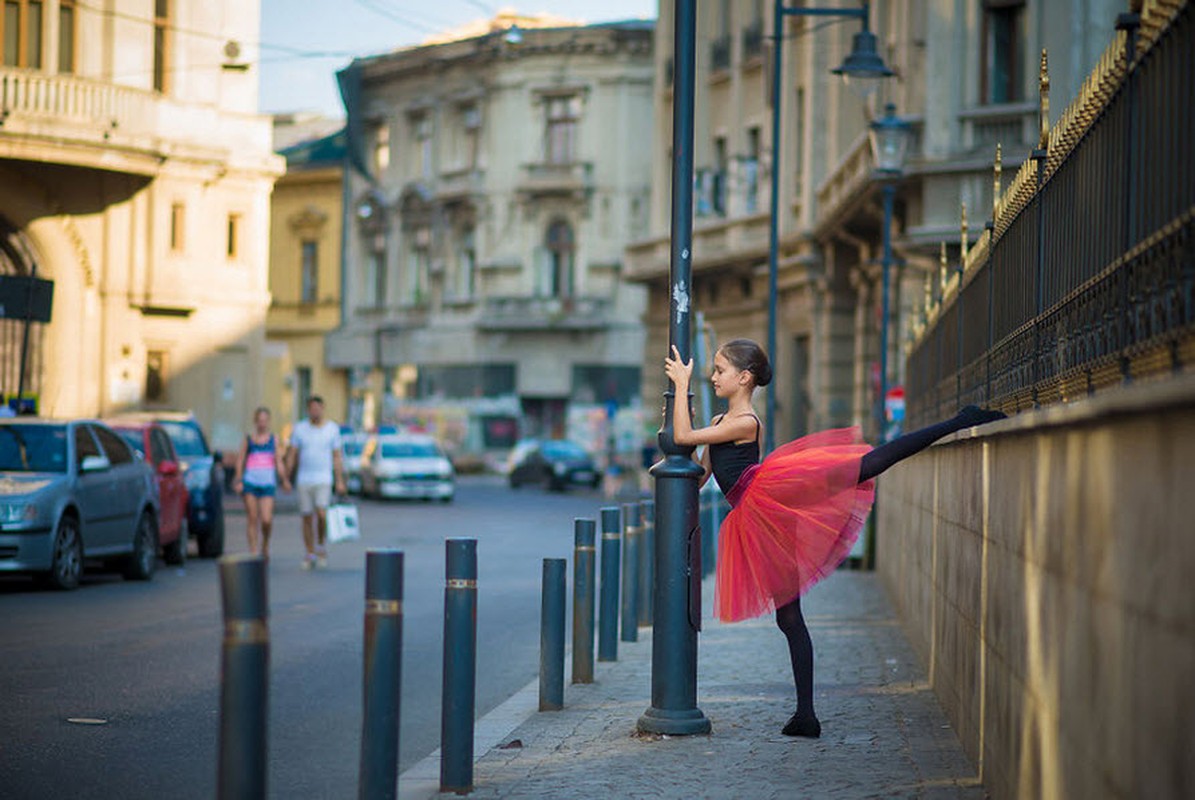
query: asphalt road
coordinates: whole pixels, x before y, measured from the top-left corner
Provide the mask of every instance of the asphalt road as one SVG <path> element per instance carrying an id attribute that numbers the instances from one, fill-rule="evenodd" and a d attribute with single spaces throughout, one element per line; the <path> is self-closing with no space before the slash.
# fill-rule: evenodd
<path id="1" fill-rule="evenodd" d="M 438 747 L 445 537 L 464 536 L 478 538 L 479 578 L 477 715 L 485 714 L 536 677 L 538 666 L 538 616 L 542 558 L 571 555 L 573 518 L 596 515 L 606 500 L 589 490 L 554 495 L 532 487 L 512 491 L 496 478 L 462 478 L 454 504 L 361 502 L 362 542 L 333 545 L 327 571 L 301 572 L 298 516 L 284 510 L 277 523 L 269 569 L 271 652 L 269 744 L 269 795 L 279 798 L 348 798 L 356 795 L 361 716 L 362 624 L 365 549 L 396 546 L 405 552 L 404 641 L 400 759 L 403 770 Z M 152 583 L 131 583 L 109 574 L 88 574 L 79 590 L 69 593 L 44 592 L 21 578 L 0 577 L 0 796 L 7 798 L 210 798 L 215 796 L 221 621 L 216 563 L 196 558 L 182 570 L 161 565 Z M 229 552 L 244 551 L 243 517 L 228 515 Z M 78 724 L 73 718 L 103 720 L 102 724 Z"/>

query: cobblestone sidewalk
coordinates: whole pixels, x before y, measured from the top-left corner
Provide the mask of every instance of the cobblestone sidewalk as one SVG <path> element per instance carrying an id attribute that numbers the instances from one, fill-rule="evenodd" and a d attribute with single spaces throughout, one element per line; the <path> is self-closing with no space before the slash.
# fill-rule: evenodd
<path id="1" fill-rule="evenodd" d="M 814 798 L 985 798 L 985 792 L 926 682 L 925 674 L 892 613 L 875 574 L 840 571 L 813 590 L 804 602 L 816 652 L 815 697 L 823 729 L 821 740 L 793 739 L 779 733 L 796 704 L 784 638 L 769 618 L 729 625 L 713 621 L 709 612 L 711 585 L 706 582 L 706 627 L 699 640 L 698 703 L 714 728 L 709 736 L 679 737 L 641 736 L 634 725 L 650 701 L 650 632 L 641 629 L 639 643 L 620 643 L 619 662 L 598 665 L 595 685 L 567 687 L 565 711 L 533 714 L 493 747 L 479 742 L 473 798 Z M 436 796 L 425 767 L 421 785 L 418 767 L 399 779 L 403 798 Z"/>

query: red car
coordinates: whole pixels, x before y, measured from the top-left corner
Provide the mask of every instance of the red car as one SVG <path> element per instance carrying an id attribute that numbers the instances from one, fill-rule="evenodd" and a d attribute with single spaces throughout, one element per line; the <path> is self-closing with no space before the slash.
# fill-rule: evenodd
<path id="1" fill-rule="evenodd" d="M 164 560 L 169 564 L 185 564 L 188 542 L 188 525 L 186 512 L 188 493 L 183 474 L 184 469 L 166 432 L 160 425 L 152 422 L 132 422 L 125 420 L 118 420 L 108 423 L 144 460 L 152 468 L 159 494 L 159 544 L 162 549 Z"/>

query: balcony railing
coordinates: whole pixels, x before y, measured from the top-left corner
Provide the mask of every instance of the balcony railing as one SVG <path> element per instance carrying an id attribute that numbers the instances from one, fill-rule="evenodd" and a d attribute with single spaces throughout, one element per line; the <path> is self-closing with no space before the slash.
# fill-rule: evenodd
<path id="1" fill-rule="evenodd" d="M 519 191 L 526 195 L 571 194 L 585 194 L 593 189 L 593 163 L 574 161 L 562 163 L 545 162 L 525 164 L 523 177 L 519 185 Z"/>
<path id="2" fill-rule="evenodd" d="M 610 303 L 607 299 L 590 297 L 493 297 L 485 299 L 478 323 L 478 329 L 493 331 L 572 330 L 600 330 L 609 324 Z"/>
<path id="3" fill-rule="evenodd" d="M 1001 198 L 993 230 L 985 231 L 945 287 L 935 291 L 908 358 L 906 393 L 910 426 L 938 420 L 969 403 L 997 406 L 1008 412 L 1082 398 L 1103 388 L 1191 369 L 1195 362 L 1195 160 L 1188 155 L 1195 132 L 1195 104 L 1190 103 L 1189 86 L 1175 76 L 1192 65 L 1195 51 L 1195 9 L 1185 5 L 1169 25 L 1143 26 L 1139 49 L 1148 32 L 1162 30 L 1146 52 L 1128 66 L 1124 32 L 1119 33 L 1078 96 L 1051 131 L 1044 162 L 1027 160 Z"/>
<path id="4" fill-rule="evenodd" d="M 1037 140 L 1038 118 L 1037 103 L 1017 104 L 978 107 L 960 112 L 962 145 L 965 150 L 989 152 L 993 151 L 996 144 L 1001 144 L 1004 152 L 1016 152 L 1020 149 L 1030 147 Z"/>
<path id="5" fill-rule="evenodd" d="M 45 144 L 76 146 L 74 151 L 62 153 L 62 160 L 86 164 L 96 156 L 79 151 L 77 144 L 105 148 L 103 168 L 153 172 L 159 167 L 161 158 L 168 154 L 199 158 L 224 158 L 231 149 L 243 154 L 261 153 L 265 159 L 271 158 L 270 129 L 268 121 L 255 115 L 235 115 L 210 106 L 176 101 L 151 91 L 69 75 L 51 75 L 32 70 L 0 67 L 0 137 L 28 140 L 41 149 Z M 37 149 L 37 157 L 46 160 L 45 150 Z M 21 157 L 19 147 L 13 154 Z"/>
<path id="6" fill-rule="evenodd" d="M 445 171 L 441 173 L 435 189 L 436 197 L 441 200 L 458 200 L 482 193 L 484 186 L 484 171 L 470 167 L 465 167 Z"/>

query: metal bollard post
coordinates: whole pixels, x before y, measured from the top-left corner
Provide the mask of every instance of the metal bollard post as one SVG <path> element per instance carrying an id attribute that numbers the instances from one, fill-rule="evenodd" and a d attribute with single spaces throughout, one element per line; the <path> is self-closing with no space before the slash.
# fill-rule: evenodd
<path id="1" fill-rule="evenodd" d="M 555 711 L 563 708 L 566 595 L 566 559 L 544 558 L 543 563 L 543 582 L 541 608 L 540 673 L 539 686 L 539 711 Z"/>
<path id="2" fill-rule="evenodd" d="M 221 696 L 218 765 L 218 799 L 227 800 L 246 798 L 265 798 L 266 792 L 269 652 L 268 608 L 265 561 L 260 557 L 241 554 L 221 558 L 219 564 L 224 624 L 221 677 Z"/>
<path id="3" fill-rule="evenodd" d="M 397 549 L 369 550 L 366 555 L 364 630 L 363 715 L 359 773 L 359 800 L 392 799 L 397 797 L 403 607 L 403 553 Z"/>
<path id="4" fill-rule="evenodd" d="M 641 503 L 642 516 L 640 541 L 639 576 L 640 587 L 638 601 L 638 622 L 640 626 L 652 626 L 653 617 L 655 574 L 655 527 L 654 518 L 655 514 L 654 501 L 646 500 Z"/>
<path id="5" fill-rule="evenodd" d="M 572 682 L 580 684 L 592 683 L 594 678 L 595 569 L 596 552 L 595 543 L 596 522 L 592 519 L 575 519 L 574 578 L 572 672 Z"/>
<path id="6" fill-rule="evenodd" d="M 473 787 L 473 761 L 476 665 L 477 560 L 475 539 L 446 539 L 446 578 L 444 624 L 440 792 L 469 793 Z"/>
<path id="7" fill-rule="evenodd" d="M 601 511 L 601 572 L 598 661 L 616 661 L 617 655 L 619 586 L 620 512 L 619 507 L 603 507 Z"/>
<path id="8" fill-rule="evenodd" d="M 641 548 L 640 521 L 640 507 L 638 503 L 625 503 L 623 507 L 623 522 L 624 528 L 622 589 L 621 628 L 621 640 L 625 642 L 634 642 L 638 641 L 639 565 Z"/>

